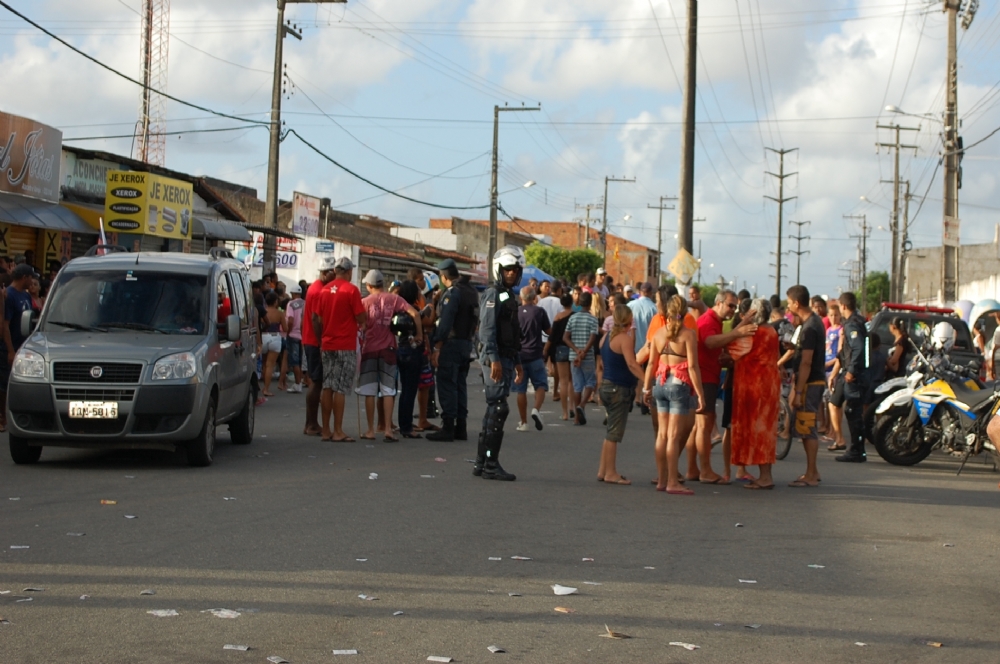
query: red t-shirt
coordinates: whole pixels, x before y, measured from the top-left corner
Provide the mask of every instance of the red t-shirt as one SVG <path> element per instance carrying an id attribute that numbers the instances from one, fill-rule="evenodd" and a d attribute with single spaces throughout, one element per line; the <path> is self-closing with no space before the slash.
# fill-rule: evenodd
<path id="1" fill-rule="evenodd" d="M 356 316 L 365 311 L 359 289 L 347 280 L 336 279 L 324 287 L 319 296 L 318 311 L 323 323 L 321 346 L 322 351 L 352 351 L 357 349 L 358 326 Z"/>
<path id="2" fill-rule="evenodd" d="M 697 320 L 698 336 L 698 358 L 702 382 L 717 385 L 720 381 L 721 372 L 720 357 L 724 347 L 709 349 L 705 343 L 708 337 L 723 334 L 723 321 L 713 309 L 709 309 L 704 313 Z"/>
<path id="3" fill-rule="evenodd" d="M 320 346 L 319 342 L 315 334 L 312 323 L 312 315 L 319 312 L 319 306 L 320 296 L 324 287 L 322 280 L 318 279 L 308 287 L 306 294 L 306 300 L 301 329 L 301 336 L 303 345 L 316 346 Z"/>

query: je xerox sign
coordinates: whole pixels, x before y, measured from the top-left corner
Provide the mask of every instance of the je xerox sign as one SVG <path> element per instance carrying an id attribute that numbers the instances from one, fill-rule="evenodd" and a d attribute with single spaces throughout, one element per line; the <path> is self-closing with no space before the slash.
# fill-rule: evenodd
<path id="1" fill-rule="evenodd" d="M 190 239 L 193 195 L 193 186 L 188 183 L 145 172 L 125 171 L 108 171 L 105 202 L 105 226 L 110 230 L 138 233 L 177 239 Z"/>
<path id="2" fill-rule="evenodd" d="M 61 152 L 62 133 L 58 130 L 25 118 L 0 112 L 0 190 L 34 197 L 53 202 L 59 202 L 59 156 Z"/>

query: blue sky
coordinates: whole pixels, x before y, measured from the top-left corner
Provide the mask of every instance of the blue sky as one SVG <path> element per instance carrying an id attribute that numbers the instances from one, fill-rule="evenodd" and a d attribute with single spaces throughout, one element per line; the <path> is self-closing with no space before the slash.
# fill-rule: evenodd
<path id="1" fill-rule="evenodd" d="M 573 205 L 599 202 L 605 175 L 636 177 L 636 184 L 612 183 L 609 194 L 609 230 L 654 246 L 658 196 L 677 194 L 684 14 L 684 0 L 634 0 L 612 3 L 589 0 L 474 0 L 352 0 L 346 5 L 292 6 L 286 15 L 304 29 L 304 39 L 284 43 L 292 94 L 283 101 L 283 121 L 333 158 L 375 182 L 421 200 L 456 206 L 487 204 L 493 104 L 541 103 L 543 111 L 502 115 L 500 137 L 503 204 L 511 214 L 531 219 L 565 221 L 584 214 Z M 834 294 L 846 281 L 837 270 L 857 255 L 852 235 L 861 229 L 844 214 L 867 214 L 871 226 L 869 269 L 888 268 L 888 226 L 891 199 L 892 158 L 874 145 L 891 137 L 875 128 L 876 121 L 920 125 L 918 154 L 903 155 L 903 177 L 912 180 L 914 193 L 929 196 L 910 230 L 916 247 L 940 241 L 941 172 L 931 181 L 939 150 L 936 123 L 880 111 L 891 103 L 917 115 L 943 110 L 945 23 L 939 2 L 894 0 L 853 1 L 701 0 L 695 216 L 706 280 L 724 276 L 771 293 L 778 211 L 764 196 L 776 196 L 777 159 L 763 148 L 799 148 L 787 158 L 785 169 L 799 174 L 786 180 L 786 219 L 811 220 L 802 280 L 815 291 Z M 227 113 L 266 121 L 273 61 L 275 5 L 267 0 L 172 0 L 169 93 Z M 5 109 L 62 128 L 66 139 L 131 134 L 137 116 L 139 89 L 88 62 L 10 15 L 0 11 Z M 139 0 L 8 0 L 10 4 L 87 52 L 132 76 L 139 76 Z M 280 196 L 288 199 L 295 190 L 328 197 L 340 208 L 424 227 L 429 218 L 451 214 L 384 195 L 331 165 L 290 136 L 282 145 Z M 969 31 L 961 36 L 959 106 L 967 146 L 1000 125 L 996 68 L 1000 18 L 994 4 L 984 2 Z M 267 134 L 261 128 L 168 137 L 167 167 L 265 189 Z M 996 173 L 1000 136 L 971 150 L 964 161 L 962 241 L 992 241 L 999 203 Z M 232 127 L 240 123 L 167 103 L 169 131 Z M 73 141 L 68 143 L 128 155 L 132 139 Z M 664 212 L 665 263 L 675 250 L 676 212 Z M 795 257 L 785 256 L 785 280 L 794 279 Z M 526 191 L 517 187 L 529 178 L 539 184 Z M 486 212 L 469 211 L 459 216 L 486 217 Z"/>

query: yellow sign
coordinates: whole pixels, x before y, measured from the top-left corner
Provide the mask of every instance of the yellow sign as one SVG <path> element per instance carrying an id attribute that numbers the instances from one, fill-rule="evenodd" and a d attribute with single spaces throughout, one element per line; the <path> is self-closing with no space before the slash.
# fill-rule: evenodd
<path id="1" fill-rule="evenodd" d="M 108 171 L 107 176 L 107 189 L 105 201 L 105 230 L 136 233 L 176 239 L 190 239 L 193 208 L 193 186 L 189 183 L 149 173 L 132 171 Z"/>
<path id="2" fill-rule="evenodd" d="M 682 247 L 668 266 L 668 271 L 675 276 L 678 282 L 684 285 L 689 284 L 692 277 L 697 273 L 699 265 L 698 260 Z"/>

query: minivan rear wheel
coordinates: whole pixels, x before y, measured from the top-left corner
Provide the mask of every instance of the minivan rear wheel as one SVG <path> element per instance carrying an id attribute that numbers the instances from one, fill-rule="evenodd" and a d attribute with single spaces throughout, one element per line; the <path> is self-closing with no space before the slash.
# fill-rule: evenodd
<path id="1" fill-rule="evenodd" d="M 244 407 L 241 411 L 229 424 L 229 430 L 231 438 L 233 444 L 244 445 L 252 443 L 255 424 L 256 390 L 251 386 L 245 401 Z"/>
<path id="2" fill-rule="evenodd" d="M 15 464 L 35 464 L 40 458 L 42 450 L 42 446 L 33 446 L 29 445 L 27 439 L 17 436 L 13 434 L 9 434 L 9 446 L 11 457 Z"/>
<path id="3" fill-rule="evenodd" d="M 213 458 L 216 439 L 216 407 L 214 402 L 209 402 L 203 426 L 199 435 L 187 444 L 187 452 L 189 465 L 197 467 L 203 467 L 211 465 Z"/>

